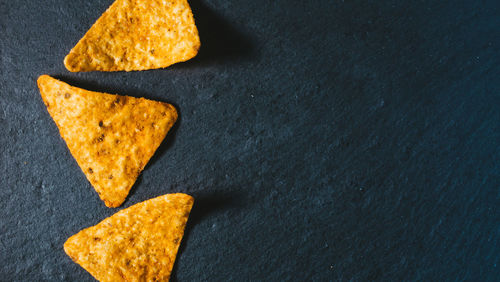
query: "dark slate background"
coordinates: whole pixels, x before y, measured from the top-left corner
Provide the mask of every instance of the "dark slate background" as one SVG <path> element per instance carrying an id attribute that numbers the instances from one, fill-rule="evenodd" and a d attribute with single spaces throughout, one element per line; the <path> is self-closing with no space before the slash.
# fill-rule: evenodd
<path id="1" fill-rule="evenodd" d="M 0 280 L 92 281 L 92 277 L 65 255 L 61 246 L 68 237 L 123 208 L 165 193 L 186 192 L 197 198 L 173 273 L 173 280 L 185 281 L 306 280 L 497 280 L 500 276 L 500 55 L 500 3 L 496 1 L 380 1 L 190 0 L 203 43 L 197 58 L 162 70 L 125 73 L 70 73 L 63 68 L 63 58 L 113 0 L 0 1 L 0 152 Z M 123 207 L 109 210 L 99 199 L 70 154 L 46 110 L 35 83 L 38 75 L 49 74 L 71 84 L 91 90 L 123 94 L 170 102 L 178 108 L 181 117 L 135 185 Z"/>

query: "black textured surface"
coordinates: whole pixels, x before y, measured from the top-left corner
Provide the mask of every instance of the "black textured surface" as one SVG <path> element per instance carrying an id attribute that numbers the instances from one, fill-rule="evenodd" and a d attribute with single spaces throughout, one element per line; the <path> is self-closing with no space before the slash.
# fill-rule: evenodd
<path id="1" fill-rule="evenodd" d="M 123 208 L 164 193 L 185 192 L 197 198 L 172 278 L 182 281 L 307 280 L 496 280 L 499 276 L 500 202 L 500 14 L 498 1 L 256 1 L 190 0 L 203 43 L 198 58 L 163 70 L 125 73 L 67 73 L 62 59 L 113 0 L 0 1 L 0 154 L 0 280 L 92 281 L 92 277 L 65 255 L 62 246 L 66 238 Z M 140 178 L 123 206 L 118 209 L 106 209 L 72 158 L 42 102 L 35 81 L 43 73 L 87 89 L 150 98 L 173 103 L 180 111 L 180 119 Z"/>

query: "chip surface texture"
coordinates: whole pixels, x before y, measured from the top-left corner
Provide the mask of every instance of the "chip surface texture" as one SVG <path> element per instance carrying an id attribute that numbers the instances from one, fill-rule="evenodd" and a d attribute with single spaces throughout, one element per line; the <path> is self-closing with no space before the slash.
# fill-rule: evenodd
<path id="1" fill-rule="evenodd" d="M 128 71 L 164 68 L 175 63 L 188 60 L 195 57 L 200 47 L 200 40 L 192 12 L 187 0 L 116 0 L 101 16 L 80 40 L 65 58 L 64 63 L 68 70 L 74 72 L 97 71 Z"/>
<path id="2" fill-rule="evenodd" d="M 64 244 L 64 250 L 72 260 L 80 265 L 99 281 L 167 281 L 170 277 L 171 272 L 194 199 L 188 195 L 179 193 L 165 195 L 142 202 L 120 211 L 96 225 L 85 229 L 70 237 Z"/>
<path id="3" fill-rule="evenodd" d="M 43 74 L 38 80 L 41 95 L 49 113 L 55 122 L 71 153 L 93 187 L 108 207 L 118 207 L 123 203 L 137 178 L 157 149 L 177 119 L 177 112 L 171 104 L 146 99 L 115 95 L 89 91 L 72 86 Z"/>

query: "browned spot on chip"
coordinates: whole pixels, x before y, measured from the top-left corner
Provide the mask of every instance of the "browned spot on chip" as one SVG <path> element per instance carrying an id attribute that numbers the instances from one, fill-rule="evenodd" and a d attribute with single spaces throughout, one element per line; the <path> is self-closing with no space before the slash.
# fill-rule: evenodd
<path id="1" fill-rule="evenodd" d="M 67 93 L 65 93 L 65 98 L 70 98 L 71 96 L 71 94 Z"/>
<path id="2" fill-rule="evenodd" d="M 101 134 L 96 140 L 97 142 L 101 142 L 104 141 L 105 136 L 103 135 L 105 134 Z"/>
<path id="3" fill-rule="evenodd" d="M 178 117 L 174 107 L 166 103 L 158 102 L 145 99 L 114 95 L 89 91 L 72 86 L 45 75 L 38 78 L 38 84 L 44 103 L 59 129 L 61 136 L 65 141 L 71 153 L 105 204 L 110 207 L 117 207 L 125 200 L 137 177 L 154 153 Z M 73 99 L 66 99 L 57 96 L 57 93 L 69 93 Z M 153 121 L 156 125 L 153 130 L 149 126 Z M 109 104 L 121 106 L 109 109 Z"/>
<path id="4" fill-rule="evenodd" d="M 175 0 L 167 2 L 163 0 L 116 0 L 101 16 L 80 40 L 64 59 L 64 63 L 67 69 L 72 72 L 87 71 L 129 71 L 162 68 L 191 59 L 197 54 L 200 46 L 200 40 L 192 12 L 187 0 Z"/>
<path id="5" fill-rule="evenodd" d="M 169 194 L 142 202 L 120 211 L 96 225 L 85 229 L 69 238 L 64 245 L 64 249 L 71 259 L 80 265 L 99 281 L 168 281 L 184 231 L 193 202 L 193 198 L 185 194 Z M 156 217 L 156 220 L 149 220 Z"/>

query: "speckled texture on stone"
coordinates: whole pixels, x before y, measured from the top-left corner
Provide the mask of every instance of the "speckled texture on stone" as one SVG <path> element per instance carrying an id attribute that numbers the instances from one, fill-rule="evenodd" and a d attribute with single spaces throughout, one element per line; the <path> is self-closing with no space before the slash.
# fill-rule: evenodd
<path id="1" fill-rule="evenodd" d="M 62 248 L 65 239 L 83 228 L 94 225 L 117 211 L 103 206 L 71 156 L 43 104 L 36 86 L 36 78 L 44 72 L 84 89 L 142 97 L 172 103 L 179 110 L 180 118 L 136 183 L 122 208 L 166 193 L 183 192 L 196 197 L 172 276 L 178 281 L 313 280 L 494 280 L 500 276 L 499 265 L 500 110 L 499 1 L 260 1 L 190 0 L 202 43 L 199 55 L 191 61 L 160 70 L 129 73 L 68 73 L 62 59 L 113 0 L 63 1 L 0 1 L 0 280 L 93 281 L 89 274 L 68 259 Z"/>

